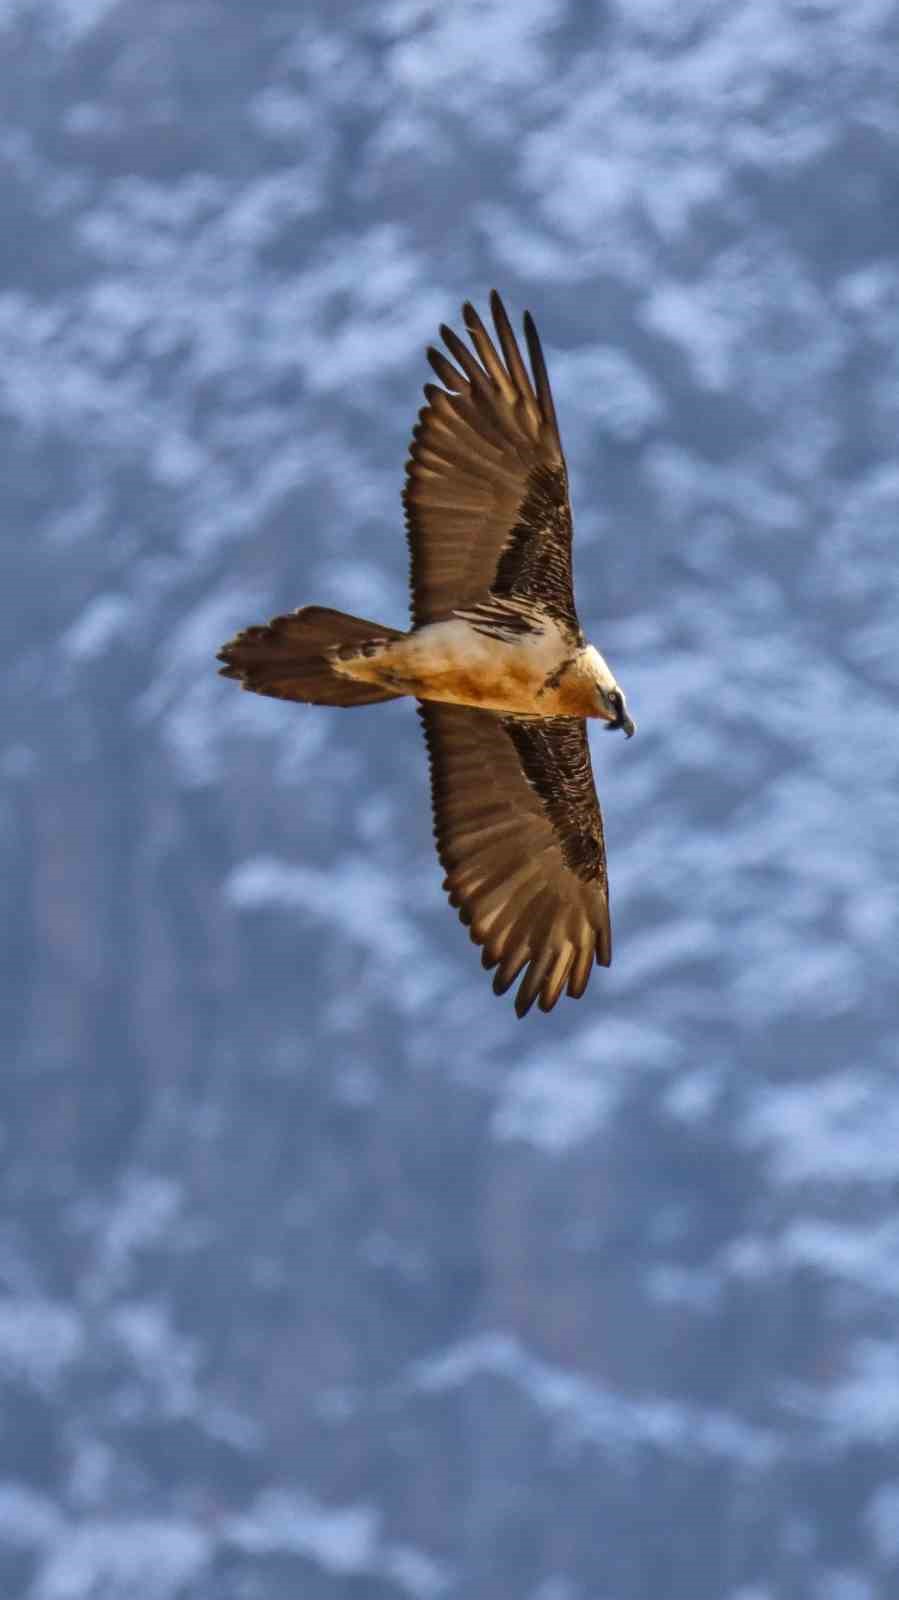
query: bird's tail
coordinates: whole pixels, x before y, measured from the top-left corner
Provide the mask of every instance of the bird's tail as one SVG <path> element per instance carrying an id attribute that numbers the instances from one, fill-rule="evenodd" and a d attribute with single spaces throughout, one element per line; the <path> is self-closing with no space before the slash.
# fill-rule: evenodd
<path id="1" fill-rule="evenodd" d="M 309 703 L 347 707 L 389 700 L 399 696 L 376 684 L 354 680 L 336 671 L 333 662 L 338 652 L 352 654 L 366 646 L 404 637 L 400 631 L 327 608 L 309 605 L 287 615 L 274 618 L 267 625 L 253 626 L 239 633 L 218 652 L 222 675 L 239 680 L 244 688 L 265 695 Z"/>

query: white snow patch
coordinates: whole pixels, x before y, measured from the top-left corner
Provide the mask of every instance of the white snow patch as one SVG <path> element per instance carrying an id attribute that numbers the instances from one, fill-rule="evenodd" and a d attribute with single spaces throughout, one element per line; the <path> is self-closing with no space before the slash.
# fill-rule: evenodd
<path id="1" fill-rule="evenodd" d="M 140 1381 L 142 1396 L 150 1390 L 152 1409 L 157 1416 L 180 1417 L 195 1412 L 197 1399 L 195 1376 L 197 1365 L 197 1352 L 194 1342 L 178 1332 L 172 1325 L 169 1309 L 164 1304 L 148 1301 L 137 1301 L 118 1305 L 108 1318 L 110 1331 L 127 1355 Z"/>
<path id="2" fill-rule="evenodd" d="M 515 1336 L 485 1333 L 411 1365 L 410 1387 L 420 1392 L 440 1393 L 454 1390 L 483 1375 L 504 1378 L 524 1391 L 535 1406 L 560 1428 L 569 1443 L 588 1441 L 627 1451 L 646 1442 L 666 1448 L 685 1458 L 693 1456 L 719 1458 L 757 1467 L 768 1466 L 777 1458 L 781 1447 L 773 1433 L 728 1413 L 701 1408 L 655 1396 L 635 1401 L 589 1380 L 531 1357 Z"/>
<path id="3" fill-rule="evenodd" d="M 80 1318 L 71 1308 L 58 1302 L 36 1298 L 9 1298 L 0 1301 L 0 1375 L 15 1379 L 24 1379 L 43 1389 L 50 1389 L 79 1354 L 83 1345 L 84 1333 Z"/>
<path id="4" fill-rule="evenodd" d="M 669 283 L 656 288 L 648 298 L 643 309 L 643 319 L 647 327 L 679 345 L 698 385 L 713 391 L 724 391 L 730 383 L 737 330 L 732 319 L 714 305 L 706 286 Z"/>
<path id="5" fill-rule="evenodd" d="M 530 1143 L 548 1154 L 557 1155 L 592 1137 L 609 1122 L 619 1102 L 621 1085 L 596 1069 L 572 1064 L 555 1057 L 545 1062 L 534 1064 L 506 1078 L 491 1119 L 491 1132 L 498 1140 L 518 1140 Z"/>
<path id="6" fill-rule="evenodd" d="M 244 243 L 251 250 L 258 251 L 278 236 L 285 227 L 315 211 L 320 202 L 321 172 L 318 182 L 313 181 L 313 171 L 307 161 L 298 167 L 293 162 L 287 170 L 257 176 L 229 205 L 224 224 L 236 243 Z M 314 117 L 314 112 L 310 106 L 306 115 Z M 311 143 L 313 151 L 317 143 L 317 136 Z"/>
<path id="7" fill-rule="evenodd" d="M 70 36 L 76 38 L 94 28 L 108 12 L 115 10 L 119 0 L 52 0 L 54 8 L 61 12 L 65 20 L 65 24 Z"/>
<path id="8" fill-rule="evenodd" d="M 491 241 L 491 253 L 496 264 L 496 276 L 514 275 L 530 283 L 546 283 L 555 294 L 567 284 L 588 282 L 592 273 L 608 266 L 609 240 L 601 235 L 591 244 L 586 241 L 583 247 L 574 253 L 556 228 L 546 228 L 530 211 L 525 215 L 519 205 L 493 201 L 483 201 L 473 207 L 473 218 Z M 551 356 L 551 371 L 555 374 L 558 355 Z M 583 527 L 583 510 L 578 521 L 579 542 Z"/>
<path id="9" fill-rule="evenodd" d="M 544 33 L 558 25 L 557 0 L 522 0 L 512 9 L 505 0 L 457 0 L 453 7 L 430 6 L 420 9 L 418 27 L 409 29 L 407 7 L 385 7 L 381 27 L 396 34 L 397 40 L 388 57 L 389 70 L 398 94 L 419 97 L 437 97 L 460 113 L 470 112 L 482 116 L 492 97 L 499 99 L 541 83 L 545 72 Z"/>
<path id="10" fill-rule="evenodd" d="M 265 1430 L 260 1422 L 228 1406 L 210 1402 L 207 1395 L 197 1419 L 209 1437 L 225 1442 L 235 1449 L 249 1453 L 257 1451 L 265 1444 Z"/>
<path id="11" fill-rule="evenodd" d="M 580 1600 L 581 1592 L 580 1588 L 563 1576 L 554 1574 L 541 1581 L 537 1588 L 533 1593 L 532 1600 Z"/>
<path id="12" fill-rule="evenodd" d="M 118 5 L 119 0 L 47 0 L 46 10 L 55 25 L 53 35 L 55 42 L 65 45 L 77 42 L 83 34 L 88 33 L 100 23 L 105 15 Z M 0 28 L 9 20 L 15 20 L 34 8 L 25 0 L 3 0 L 0 4 Z"/>
<path id="13" fill-rule="evenodd" d="M 727 1081 L 726 1069 L 715 1065 L 704 1065 L 677 1076 L 663 1095 L 663 1104 L 671 1116 L 683 1122 L 701 1124 L 709 1115 L 722 1093 Z"/>
<path id="14" fill-rule="evenodd" d="M 399 1544 L 386 1547 L 380 1566 L 381 1571 L 406 1593 L 416 1600 L 434 1600 L 450 1587 L 450 1576 L 446 1567 L 423 1551 L 413 1546 Z"/>
<path id="15" fill-rule="evenodd" d="M 766 914 L 743 927 L 740 945 L 740 962 L 746 964 L 733 974 L 732 991 L 738 1011 L 746 1020 L 774 1019 L 791 1015 L 834 1017 L 855 1010 L 863 994 L 866 980 L 863 954 L 841 941 L 802 944 L 792 932 L 787 938 L 772 929 L 770 916 Z"/>
<path id="16" fill-rule="evenodd" d="M 647 1294 L 658 1303 L 686 1306 L 697 1312 L 710 1312 L 720 1303 L 724 1286 L 720 1274 L 713 1268 L 686 1267 L 670 1262 L 647 1267 L 644 1278 Z"/>
<path id="17" fill-rule="evenodd" d="M 172 421 L 167 428 L 161 428 L 157 431 L 153 445 L 151 469 L 156 480 L 167 488 L 177 489 L 198 483 L 208 464 L 208 454 L 186 430 Z"/>
<path id="18" fill-rule="evenodd" d="M 832 1184 L 853 1181 L 876 1184 L 895 1180 L 899 1170 L 899 1096 L 888 1093 L 881 1075 L 860 1068 L 832 1074 L 829 1078 L 779 1087 L 771 1084 L 743 1123 L 739 1136 L 748 1144 L 768 1147 L 775 1176 L 787 1185 L 816 1180 Z"/>
<path id="19" fill-rule="evenodd" d="M 613 0 L 613 10 L 617 15 L 618 25 L 629 32 L 648 35 L 655 41 L 667 44 L 688 36 L 695 30 L 698 22 L 708 18 L 709 14 L 708 0 L 686 0 L 674 7 L 669 0 Z"/>
<path id="20" fill-rule="evenodd" d="M 311 135 L 319 140 L 325 132 L 316 118 L 316 108 L 307 94 L 300 94 L 281 84 L 271 83 L 260 90 L 249 103 L 249 116 L 259 129 L 271 138 L 294 141 L 303 136 Z"/>
<path id="21" fill-rule="evenodd" d="M 255 1554 L 281 1550 L 306 1554 L 331 1573 L 344 1576 L 371 1570 L 378 1541 L 379 1514 L 372 1506 L 358 1505 L 339 1509 L 327 1508 L 307 1495 L 272 1489 L 262 1493 L 248 1512 L 231 1519 L 226 1526 L 226 1536 L 241 1548 Z"/>
<path id="22" fill-rule="evenodd" d="M 599 1024 L 581 1028 L 564 1054 L 535 1052 L 531 1060 L 504 1079 L 491 1120 L 491 1131 L 498 1140 L 522 1140 L 551 1155 L 557 1155 L 595 1136 L 610 1120 L 629 1081 L 638 1070 L 658 1071 L 676 1065 L 678 1049 L 668 1034 L 647 1024 L 608 1016 Z"/>
<path id="23" fill-rule="evenodd" d="M 849 1372 L 844 1379 L 825 1387 L 796 1383 L 781 1385 L 783 1407 L 823 1425 L 843 1447 L 866 1443 L 889 1448 L 899 1432 L 899 1349 L 892 1339 L 859 1338 L 852 1347 Z"/>
<path id="24" fill-rule="evenodd" d="M 877 1600 L 882 1591 L 875 1590 L 870 1579 L 861 1572 L 848 1569 L 832 1569 L 823 1571 L 816 1582 L 816 1600 Z"/>
<path id="25" fill-rule="evenodd" d="M 644 993 L 684 964 L 692 962 L 700 965 L 712 959 L 720 946 L 720 932 L 712 918 L 686 915 L 671 920 L 652 931 L 644 932 L 634 943 L 628 955 L 627 987 Z"/>
<path id="26" fill-rule="evenodd" d="M 32 1546 L 39 1547 L 50 1543 L 60 1532 L 64 1520 L 56 1507 L 45 1497 L 15 1482 L 0 1482 L 0 1544 Z"/>
<path id="27" fill-rule="evenodd" d="M 255 590 L 227 586 L 193 609 L 166 638 L 160 650 L 160 667 L 150 686 L 135 702 L 133 714 L 137 723 L 157 722 L 180 782 L 189 788 L 204 787 L 220 777 L 223 760 L 222 744 L 226 734 L 235 733 L 255 739 L 277 737 L 290 724 L 292 758 L 306 761 L 324 743 L 324 727 L 312 717 L 296 718 L 294 706 L 241 692 L 237 684 L 225 682 L 217 676 L 216 658 L 219 647 L 254 615 L 266 615 L 270 609 Z"/>
<path id="28" fill-rule="evenodd" d="M 557 407 L 568 412 L 580 413 L 589 423 L 592 440 L 598 430 L 628 443 L 636 441 L 665 414 L 665 405 L 658 387 L 623 349 L 609 345 L 598 345 L 581 350 L 546 353 L 553 376 L 553 386 Z"/>
<path id="29" fill-rule="evenodd" d="M 135 1258 L 142 1250 L 165 1241 L 174 1228 L 181 1203 L 182 1191 L 179 1184 L 158 1174 L 134 1174 L 127 1176 L 111 1209 L 102 1212 L 90 1207 L 82 1207 L 82 1215 L 88 1226 L 96 1228 L 99 1234 L 97 1257 L 86 1285 L 92 1297 L 107 1297 L 119 1291 L 133 1274 Z"/>
<path id="30" fill-rule="evenodd" d="M 167 635 L 161 648 L 162 667 L 156 679 L 137 704 L 136 713 L 140 720 L 152 720 L 182 694 L 199 670 L 212 670 L 218 650 L 239 624 L 239 620 L 248 610 L 264 609 L 264 600 L 258 590 L 233 584 L 224 585 L 187 613 Z"/>
<path id="31" fill-rule="evenodd" d="M 899 1479 L 892 1479 L 879 1487 L 872 1495 L 865 1512 L 864 1521 L 881 1560 L 889 1566 L 899 1562 Z"/>
<path id="32" fill-rule="evenodd" d="M 122 595 L 109 593 L 95 597 L 63 635 L 61 642 L 63 650 L 70 659 L 78 661 L 94 659 L 104 653 L 129 624 L 135 613 L 134 602 Z"/>
<path id="33" fill-rule="evenodd" d="M 379 1513 L 370 1505 L 353 1505 L 340 1508 L 328 1507 L 305 1493 L 271 1488 L 263 1493 L 246 1513 L 228 1520 L 224 1535 L 240 1548 L 256 1555 L 285 1550 L 306 1556 L 336 1578 L 366 1575 L 390 1577 L 415 1600 L 430 1600 L 443 1592 L 449 1581 L 442 1567 L 424 1552 L 405 1545 L 392 1545 L 381 1538 Z"/>
<path id="34" fill-rule="evenodd" d="M 214 1547 L 211 1538 L 190 1525 L 173 1519 L 138 1519 L 130 1520 L 91 1520 L 65 1531 L 37 1575 L 31 1594 L 34 1600 L 83 1600 L 89 1596 L 140 1596 L 140 1600 L 175 1600 L 189 1585 L 197 1580 L 211 1561 Z"/>
<path id="35" fill-rule="evenodd" d="M 875 1223 L 869 1221 L 855 1225 L 810 1218 L 798 1221 L 786 1229 L 777 1249 L 778 1261 L 784 1266 L 811 1266 L 830 1277 L 865 1288 L 870 1294 L 883 1296 L 890 1302 L 894 1302 L 899 1282 L 899 1220 L 889 1217 Z"/>
<path id="36" fill-rule="evenodd" d="M 443 986 L 437 964 L 427 959 L 421 932 L 406 908 L 409 898 L 408 883 L 395 873 L 378 868 L 365 858 L 347 854 L 326 869 L 294 865 L 269 857 L 255 857 L 234 868 L 223 884 L 224 899 L 240 911 L 271 907 L 307 914 L 322 921 L 354 945 L 364 948 L 376 964 L 390 968 L 393 992 L 407 1009 L 417 1010 Z"/>

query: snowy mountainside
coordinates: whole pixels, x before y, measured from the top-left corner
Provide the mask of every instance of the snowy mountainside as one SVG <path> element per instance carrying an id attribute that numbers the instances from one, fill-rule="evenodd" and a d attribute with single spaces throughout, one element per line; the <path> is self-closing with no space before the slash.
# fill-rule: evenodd
<path id="1" fill-rule="evenodd" d="M 899 1582 L 897 913 L 899 396 L 899 18 L 889 0 L 682 0 L 348 3 L 19 0 L 0 7 L 2 253 L 0 275 L 4 639 L 2 1011 L 6 1062 L 0 1243 L 0 1593 L 29 1600 L 333 1600 L 334 1596 L 580 1600 L 888 1600 Z M 215 650 L 238 626 L 312 600 L 402 624 L 408 602 L 399 489 L 436 326 L 497 285 L 515 316 L 531 308 L 545 343 L 571 472 L 581 618 L 627 690 L 638 738 L 592 740 L 609 846 L 616 959 L 578 1002 L 520 1024 L 490 986 L 439 887 L 420 734 L 409 705 L 336 714 L 243 696 L 215 675 Z"/>

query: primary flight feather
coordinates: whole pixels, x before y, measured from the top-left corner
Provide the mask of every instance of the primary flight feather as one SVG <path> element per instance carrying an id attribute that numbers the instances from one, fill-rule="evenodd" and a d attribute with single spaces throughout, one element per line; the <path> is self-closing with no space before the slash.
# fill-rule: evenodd
<path id="1" fill-rule="evenodd" d="M 430 761 L 435 836 L 449 897 L 495 975 L 493 989 L 501 994 L 523 973 L 515 1004 L 520 1017 L 536 1002 L 548 1012 L 564 991 L 577 999 L 584 991 L 594 962 L 610 964 L 611 938 L 603 826 L 591 769 L 585 719 L 594 716 L 630 735 L 634 730 L 622 691 L 603 658 L 584 638 L 574 606 L 571 565 L 572 521 L 565 464 L 545 361 L 532 317 L 523 317 L 530 374 L 499 296 L 492 292 L 495 341 L 470 303 L 462 308 L 471 348 L 446 325 L 439 330 L 451 358 L 432 347 L 427 356 L 440 384 L 427 384 L 407 463 L 404 500 L 409 548 L 412 628 L 407 633 L 313 605 L 241 632 L 219 652 L 223 672 L 254 692 L 329 706 L 362 705 L 406 695 L 417 697 Z"/>

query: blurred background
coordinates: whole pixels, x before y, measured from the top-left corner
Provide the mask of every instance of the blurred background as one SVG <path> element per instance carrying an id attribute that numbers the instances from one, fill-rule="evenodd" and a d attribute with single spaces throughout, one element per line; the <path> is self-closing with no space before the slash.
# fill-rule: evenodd
<path id="1" fill-rule="evenodd" d="M 0 1593 L 8 1600 L 881 1600 L 899 1593 L 899 918 L 896 901 L 899 653 L 899 13 L 892 0 L 253 0 L 5 0 L 0 9 L 0 416 L 2 420 L 2 1217 L 0 1246 Z M 518 1024 L 443 898 L 431 836 L 425 753 L 411 705 L 339 713 L 263 701 L 216 677 L 215 650 L 237 627 L 312 600 L 404 625 L 407 563 L 399 501 L 405 453 L 437 324 L 495 286 L 542 330 L 571 470 L 580 617 L 627 689 L 639 737 L 593 740 L 609 847 L 617 962 L 575 1003 Z"/>

